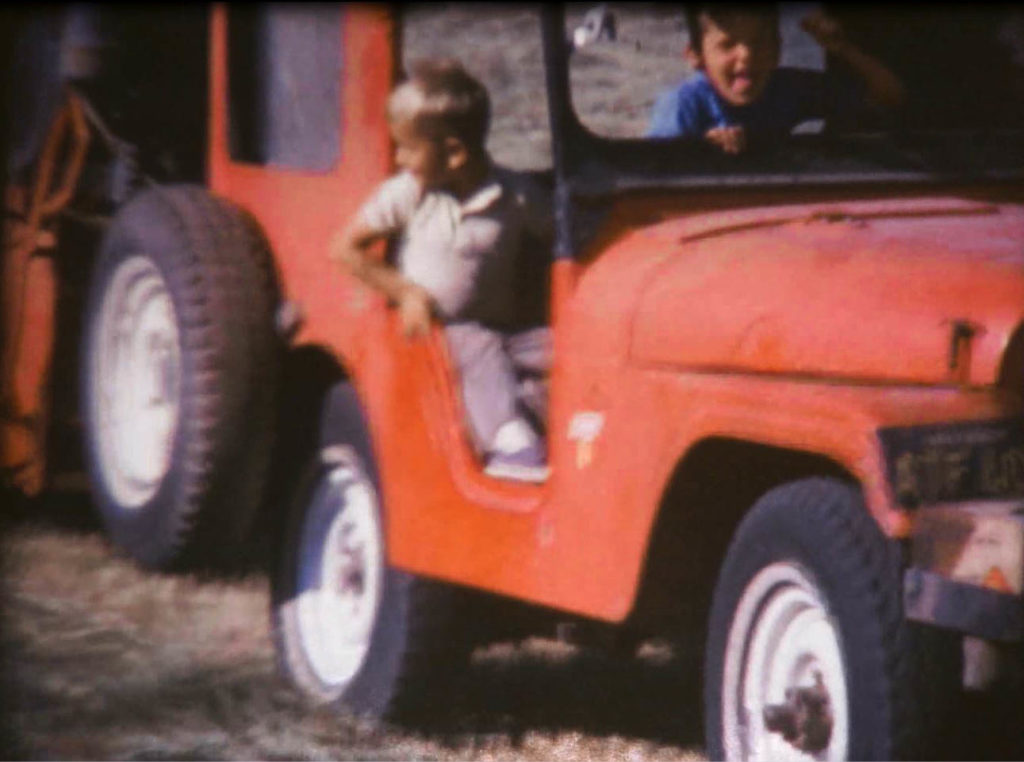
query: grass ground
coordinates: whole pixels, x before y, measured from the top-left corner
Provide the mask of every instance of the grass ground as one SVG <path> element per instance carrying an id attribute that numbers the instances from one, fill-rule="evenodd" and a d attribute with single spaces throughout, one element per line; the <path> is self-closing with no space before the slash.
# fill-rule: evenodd
<path id="1" fill-rule="evenodd" d="M 227 759 L 648 760 L 701 758 L 696 674 L 670 659 L 665 651 L 648 647 L 636 660 L 614 660 L 545 638 L 498 644 L 477 651 L 466 668 L 462 689 L 425 727 L 376 727 L 356 718 L 309 706 L 276 675 L 268 625 L 269 587 L 266 575 L 256 572 L 234 579 L 149 574 L 114 553 L 93 521 L 84 495 L 57 496 L 7 525 L 1 544 L 5 580 L 2 665 L 7 743 L 0 751 L 1 758 L 62 759 Z"/>
<path id="2" fill-rule="evenodd" d="M 0 759 L 191 760 L 532 760 L 641 762 L 703 759 L 699 667 L 694 659 L 676 659 L 667 647 L 647 643 L 633 659 L 616 658 L 540 637 L 479 648 L 465 666 L 459 689 L 427 724 L 402 726 L 374 725 L 355 717 L 308 705 L 276 672 L 269 634 L 269 585 L 267 575 L 257 570 L 236 578 L 149 574 L 115 553 L 96 524 L 84 493 L 63 493 L 12 515 L 8 507 L 0 531 L 3 589 L 0 634 Z M 1016 704 L 975 698 L 959 716 L 947 759 L 1019 759 L 1022 728 Z"/>

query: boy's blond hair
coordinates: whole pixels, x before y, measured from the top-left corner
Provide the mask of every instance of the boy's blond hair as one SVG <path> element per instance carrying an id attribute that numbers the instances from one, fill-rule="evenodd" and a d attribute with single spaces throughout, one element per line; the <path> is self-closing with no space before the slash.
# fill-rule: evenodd
<path id="1" fill-rule="evenodd" d="M 430 139 L 441 140 L 448 137 L 454 137 L 460 140 L 470 152 L 478 153 L 483 152 L 490 121 L 490 100 L 485 87 L 464 69 L 458 59 L 424 59 L 411 65 L 408 78 L 393 91 L 388 101 L 388 117 L 393 122 L 411 122 L 416 132 Z"/>

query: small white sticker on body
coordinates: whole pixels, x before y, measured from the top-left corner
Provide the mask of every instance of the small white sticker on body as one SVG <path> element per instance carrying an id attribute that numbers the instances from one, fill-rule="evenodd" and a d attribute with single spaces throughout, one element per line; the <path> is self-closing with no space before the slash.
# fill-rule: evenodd
<path id="1" fill-rule="evenodd" d="M 570 420 L 568 434 L 569 440 L 577 442 L 576 459 L 577 469 L 587 468 L 593 459 L 593 445 L 603 428 L 605 419 L 604 414 L 596 411 L 584 411 L 574 414 Z"/>

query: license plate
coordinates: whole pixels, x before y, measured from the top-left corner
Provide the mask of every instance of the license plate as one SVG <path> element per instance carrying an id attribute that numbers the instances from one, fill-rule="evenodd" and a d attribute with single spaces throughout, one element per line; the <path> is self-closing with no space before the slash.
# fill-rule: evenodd
<path id="1" fill-rule="evenodd" d="M 1011 499 L 1024 497 L 1024 416 L 993 421 L 886 428 L 878 431 L 885 456 L 889 480 L 898 503 L 907 508 L 966 500 Z"/>

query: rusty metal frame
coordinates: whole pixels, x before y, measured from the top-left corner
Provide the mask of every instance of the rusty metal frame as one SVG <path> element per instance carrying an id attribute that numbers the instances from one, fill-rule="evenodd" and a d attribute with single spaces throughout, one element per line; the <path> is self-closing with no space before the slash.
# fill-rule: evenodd
<path id="1" fill-rule="evenodd" d="M 2 256 L 3 276 L 3 350 L 0 368 L 0 477 L 29 495 L 39 494 L 45 484 L 46 462 L 45 436 L 48 425 L 48 388 L 55 336 L 57 276 L 50 253 L 58 246 L 54 222 L 75 195 L 92 138 L 82 98 L 70 88 L 66 88 L 64 100 L 52 122 L 36 164 L 35 175 L 27 197 L 23 189 L 9 188 L 6 194 L 5 225 Z"/>

